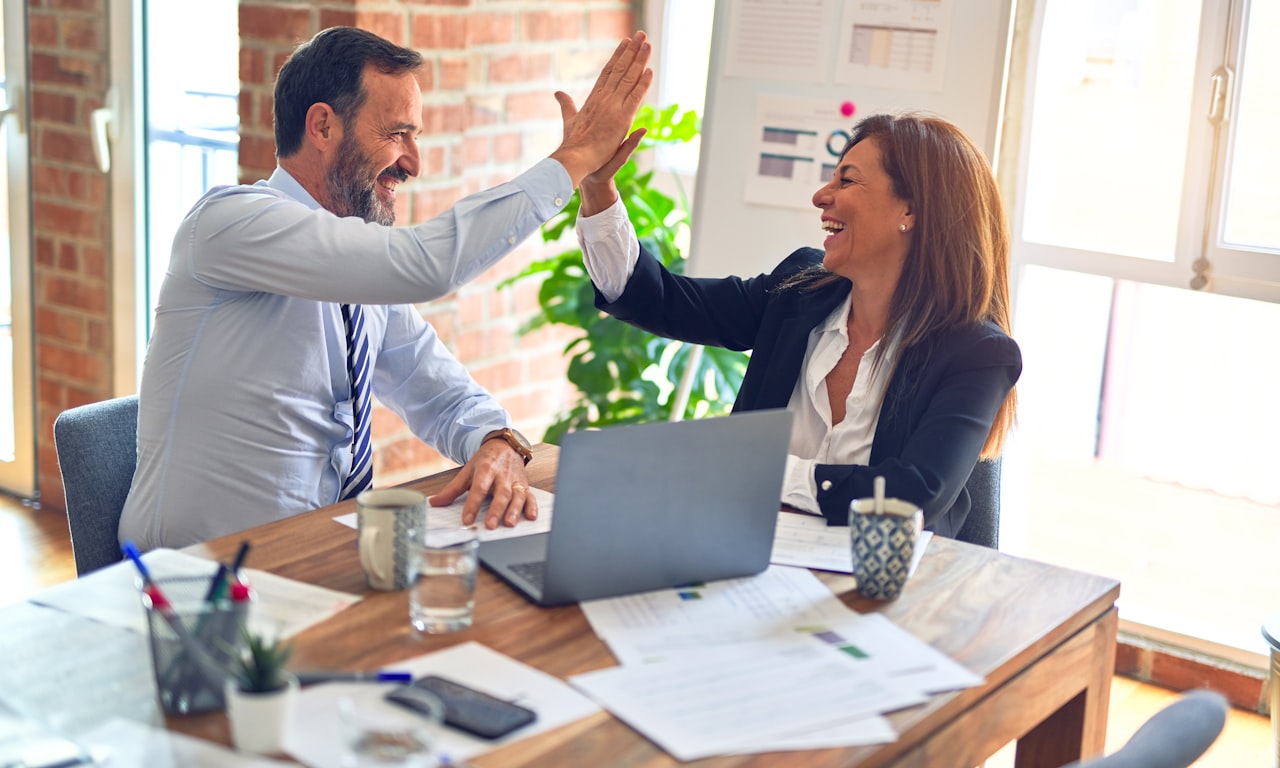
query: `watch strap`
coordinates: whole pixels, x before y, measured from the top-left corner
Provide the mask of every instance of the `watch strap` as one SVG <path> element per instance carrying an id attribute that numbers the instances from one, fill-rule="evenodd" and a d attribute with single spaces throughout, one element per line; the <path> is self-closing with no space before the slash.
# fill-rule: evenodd
<path id="1" fill-rule="evenodd" d="M 486 434 L 481 442 L 482 445 L 492 439 L 501 439 L 508 443 L 522 458 L 525 465 L 529 463 L 533 456 L 531 448 L 526 439 L 512 428 L 505 427 Z"/>

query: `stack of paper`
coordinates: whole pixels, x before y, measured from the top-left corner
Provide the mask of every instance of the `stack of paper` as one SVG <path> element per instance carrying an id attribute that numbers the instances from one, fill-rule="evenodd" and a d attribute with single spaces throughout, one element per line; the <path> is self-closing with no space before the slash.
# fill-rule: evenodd
<path id="1" fill-rule="evenodd" d="M 861 615 L 848 609 L 807 569 L 773 565 L 759 576 L 582 603 L 583 609 L 597 634 L 608 644 L 623 666 L 577 676 L 570 681 L 681 761 L 721 754 L 859 745 L 892 741 L 897 735 L 880 714 L 923 703 L 929 694 L 979 684 L 981 679 L 878 614 Z"/>

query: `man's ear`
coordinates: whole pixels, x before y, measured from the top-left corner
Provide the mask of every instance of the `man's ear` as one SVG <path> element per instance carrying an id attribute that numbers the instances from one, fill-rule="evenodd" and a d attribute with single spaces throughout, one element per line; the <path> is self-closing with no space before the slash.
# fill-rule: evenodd
<path id="1" fill-rule="evenodd" d="M 323 149 L 332 141 L 340 140 L 340 119 L 328 104 L 321 102 L 313 104 L 308 110 L 305 123 L 306 135 L 318 148 Z"/>

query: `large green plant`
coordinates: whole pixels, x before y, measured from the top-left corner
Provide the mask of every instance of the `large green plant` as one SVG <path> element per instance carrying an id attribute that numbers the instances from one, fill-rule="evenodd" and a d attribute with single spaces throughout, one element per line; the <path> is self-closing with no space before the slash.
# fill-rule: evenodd
<path id="1" fill-rule="evenodd" d="M 680 379 L 692 360 L 696 367 L 681 418 L 695 418 L 728 412 L 738 391 L 747 361 L 747 354 L 709 347 L 694 353 L 695 346 L 655 336 L 602 314 L 594 306 L 594 291 L 582 262 L 582 251 L 575 247 L 535 263 L 502 284 L 540 276 L 539 312 L 519 330 L 522 335 L 552 323 L 583 330 L 564 350 L 570 359 L 567 375 L 578 396 L 548 429 L 543 441 L 557 445 L 565 432 L 590 427 L 670 419 Z M 617 187 L 640 242 L 673 273 L 683 274 L 686 260 L 678 244 L 687 241 L 689 214 L 687 198 L 677 181 L 677 201 L 654 186 L 654 171 L 641 172 L 636 157 L 661 145 L 687 142 L 698 134 L 698 115 L 673 105 L 660 109 L 642 107 L 632 128 L 645 128 L 647 132 L 635 154 L 616 174 Z M 581 204 L 577 194 L 565 208 L 541 229 L 544 242 L 558 242 L 563 236 L 576 244 L 572 231 Z"/>

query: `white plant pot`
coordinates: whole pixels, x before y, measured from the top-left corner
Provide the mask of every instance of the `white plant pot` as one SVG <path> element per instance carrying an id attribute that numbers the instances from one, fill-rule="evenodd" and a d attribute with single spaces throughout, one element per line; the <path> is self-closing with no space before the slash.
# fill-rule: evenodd
<path id="1" fill-rule="evenodd" d="M 227 679 L 225 691 L 226 707 L 233 743 L 237 749 L 246 752 L 270 755 L 282 753 L 298 695 L 299 681 L 290 674 L 288 684 L 280 690 L 266 693 L 248 692 L 241 690 L 234 679 Z"/>

